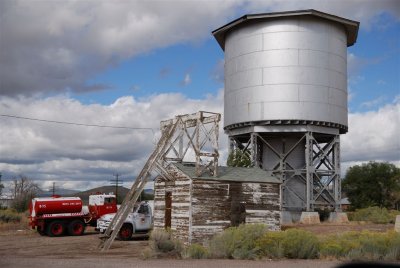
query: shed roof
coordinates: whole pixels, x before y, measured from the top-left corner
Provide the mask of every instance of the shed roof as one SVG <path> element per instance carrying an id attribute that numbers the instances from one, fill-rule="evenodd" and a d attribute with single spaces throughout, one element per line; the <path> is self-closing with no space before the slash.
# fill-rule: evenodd
<path id="1" fill-rule="evenodd" d="M 347 197 L 346 198 L 342 198 L 340 201 L 340 204 L 343 205 L 351 205 L 351 203 Z"/>
<path id="2" fill-rule="evenodd" d="M 213 31 L 212 33 L 223 50 L 225 49 L 225 37 L 228 32 L 234 28 L 238 27 L 239 25 L 242 26 L 249 21 L 260 20 L 268 20 L 278 18 L 298 16 L 312 16 L 332 21 L 338 23 L 342 24 L 345 28 L 347 33 L 347 46 L 352 46 L 356 42 L 358 33 L 359 26 L 359 22 L 351 20 L 319 11 L 312 9 L 303 10 L 280 12 L 267 13 L 253 14 L 247 14 L 237 19 L 232 21 L 225 25 Z"/>
<path id="3" fill-rule="evenodd" d="M 195 175 L 195 166 L 192 164 L 187 164 L 175 163 L 174 165 L 185 174 L 193 179 L 209 180 L 220 181 L 247 182 L 252 182 L 275 183 L 281 183 L 279 179 L 272 176 L 268 176 L 267 172 L 259 168 L 232 167 L 226 167 L 218 166 L 218 176 L 216 177 L 211 176 L 208 174 L 204 174 L 200 177 Z"/>

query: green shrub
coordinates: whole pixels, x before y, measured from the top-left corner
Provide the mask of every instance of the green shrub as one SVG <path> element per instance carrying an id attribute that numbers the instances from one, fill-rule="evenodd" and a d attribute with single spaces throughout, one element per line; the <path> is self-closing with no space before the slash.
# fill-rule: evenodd
<path id="1" fill-rule="evenodd" d="M 389 238 L 387 234 L 381 233 L 375 233 L 366 231 L 362 231 L 359 238 L 360 243 L 360 247 L 363 257 L 363 259 L 380 260 L 388 253 L 389 247 Z"/>
<path id="2" fill-rule="evenodd" d="M 256 241 L 264 235 L 267 231 L 266 225 L 262 224 L 244 224 L 237 227 L 231 227 L 225 230 L 220 234 L 213 237 L 210 242 L 210 252 L 212 252 L 211 256 L 217 258 L 253 259 L 257 258 L 259 250 L 260 250 L 257 246 Z"/>
<path id="3" fill-rule="evenodd" d="M 0 222 L 6 222 L 4 223 L 12 222 L 16 223 L 21 221 L 21 215 L 14 210 L 12 209 L 8 209 L 6 210 L 0 210 Z"/>
<path id="4" fill-rule="evenodd" d="M 290 229 L 285 231 L 285 235 L 282 244 L 284 249 L 284 253 L 286 257 L 290 258 L 307 259 L 313 259 L 318 257 L 319 249 L 319 242 L 316 236 L 312 233 L 307 231 L 296 229 Z"/>
<path id="5" fill-rule="evenodd" d="M 388 244 L 388 250 L 386 254 L 383 258 L 386 261 L 391 261 L 400 260 L 400 234 L 393 231 L 392 232 L 388 232 L 389 239 Z"/>
<path id="6" fill-rule="evenodd" d="M 368 221 L 374 223 L 381 224 L 394 223 L 396 215 L 397 215 L 396 212 L 390 212 L 385 208 L 381 208 L 374 206 L 376 207 L 370 207 L 362 209 L 359 209 L 354 212 L 350 214 L 348 214 L 349 218 L 349 220 L 354 221 Z"/>
<path id="7" fill-rule="evenodd" d="M 317 237 L 310 232 L 302 230 L 296 229 L 289 229 L 282 232 L 268 232 L 261 238 L 256 242 L 261 256 L 265 256 L 271 258 L 280 258 L 284 257 L 296 259 L 313 259 L 318 257 L 319 251 L 319 241 Z"/>
<path id="8" fill-rule="evenodd" d="M 400 211 L 396 210 L 391 210 L 389 211 L 390 219 L 390 223 L 395 223 L 396 219 L 396 216 L 399 215 L 400 215 Z"/>
<path id="9" fill-rule="evenodd" d="M 183 249 L 182 243 L 179 241 L 172 238 L 172 232 L 169 230 L 164 230 L 156 229 L 151 232 L 149 240 L 150 240 L 150 247 L 153 252 L 155 257 L 159 255 L 161 253 L 167 253 L 171 255 L 175 255 L 180 256 L 181 253 Z M 153 254 L 148 254 L 148 252 L 147 251 L 146 255 L 150 256 Z"/>
<path id="10" fill-rule="evenodd" d="M 186 248 L 184 252 L 184 256 L 185 258 L 196 259 L 204 259 L 208 257 L 209 253 L 207 248 L 199 244 L 193 244 Z"/>
<path id="11" fill-rule="evenodd" d="M 346 257 L 348 253 L 360 247 L 359 237 L 361 233 L 357 232 L 347 232 L 340 235 L 334 234 L 336 235 L 330 235 L 323 238 L 321 242 L 320 249 L 320 257 L 332 257 L 340 259 Z"/>
<path id="12" fill-rule="evenodd" d="M 389 261 L 400 260 L 400 234 L 394 232 L 382 233 L 364 231 L 362 232 L 349 232 L 339 235 L 331 235 L 323 239 L 321 242 L 320 256 L 325 257 L 334 257 L 338 259 L 361 260 L 387 260 Z"/>
<path id="13" fill-rule="evenodd" d="M 256 242 L 258 248 L 260 248 L 260 255 L 263 256 L 274 259 L 279 259 L 284 257 L 284 250 L 282 242 L 286 234 L 285 232 L 268 232 Z"/>

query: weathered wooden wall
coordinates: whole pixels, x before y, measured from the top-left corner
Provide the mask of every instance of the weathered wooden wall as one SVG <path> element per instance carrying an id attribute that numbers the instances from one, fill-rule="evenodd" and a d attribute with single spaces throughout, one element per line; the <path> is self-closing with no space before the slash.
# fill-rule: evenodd
<path id="1" fill-rule="evenodd" d="M 263 223 L 267 225 L 270 230 L 280 230 L 281 211 L 280 196 L 280 184 L 258 183 L 242 183 L 242 190 L 241 194 L 242 196 L 241 200 L 245 202 L 246 212 L 246 223 Z"/>
<path id="2" fill-rule="evenodd" d="M 172 192 L 172 213 L 171 228 L 174 232 L 174 236 L 185 243 L 202 243 L 209 239 L 216 234 L 237 223 L 237 219 L 244 220 L 245 223 L 263 223 L 267 225 L 270 230 L 280 230 L 281 207 L 280 200 L 280 188 L 279 184 L 262 183 L 251 183 L 209 180 L 203 179 L 191 179 L 175 167 L 170 170 L 176 181 L 169 182 L 165 182 L 161 179 L 157 179 L 155 183 L 155 194 L 154 229 L 164 229 L 165 205 L 165 192 Z M 236 209 L 238 205 L 245 209 L 245 212 L 239 215 Z"/>
<path id="3" fill-rule="evenodd" d="M 191 243 L 201 243 L 210 238 L 215 234 L 230 226 L 231 223 L 230 218 L 230 200 L 229 196 L 230 190 L 230 183 L 222 183 L 217 181 L 193 180 L 192 189 L 192 214 Z"/>
<path id="4" fill-rule="evenodd" d="M 281 214 L 280 195 L 280 189 L 279 184 L 230 182 L 205 180 L 194 179 L 192 185 L 192 226 L 191 243 L 202 243 L 217 233 L 228 227 L 232 226 L 233 220 L 241 215 L 234 215 L 233 207 L 236 203 L 244 205 L 245 209 L 245 223 L 263 223 L 267 225 L 270 230 L 280 230 L 280 218 Z"/>
<path id="5" fill-rule="evenodd" d="M 190 200 L 191 179 L 175 168 L 171 168 L 169 171 L 174 175 L 175 181 L 170 181 L 164 182 L 163 179 L 158 178 L 155 182 L 154 207 L 154 229 L 165 229 L 165 192 L 172 192 L 171 225 L 171 229 L 173 232 L 174 236 L 186 244 L 189 243 L 189 240 Z"/>

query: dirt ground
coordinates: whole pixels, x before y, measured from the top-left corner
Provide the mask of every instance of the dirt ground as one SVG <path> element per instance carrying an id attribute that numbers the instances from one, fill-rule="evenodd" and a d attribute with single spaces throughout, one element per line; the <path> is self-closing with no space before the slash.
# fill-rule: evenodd
<path id="1" fill-rule="evenodd" d="M 87 228 L 85 235 L 78 237 L 65 236 L 53 238 L 54 237 L 41 236 L 36 232 L 27 228 L 24 224 L 2 224 L 0 227 L 0 267 L 28 267 L 32 268 L 39 267 L 108 267 L 112 266 L 125 267 L 216 267 L 273 267 L 275 268 L 296 266 L 296 268 L 317 267 L 336 267 L 342 263 L 335 261 L 307 260 L 291 260 L 273 261 L 269 260 L 255 261 L 220 260 L 177 260 L 173 259 L 149 260 L 142 260 L 141 256 L 144 249 L 148 247 L 148 242 L 147 237 L 142 235 L 134 238 L 132 241 L 115 241 L 110 250 L 104 253 L 99 251 L 97 247 L 100 241 L 98 233 L 92 228 Z M 358 230 L 386 231 L 395 227 L 391 225 L 361 224 L 332 225 L 325 224 L 319 225 L 291 225 L 284 228 L 300 228 L 314 232 L 318 235 L 330 233 L 337 233 L 345 231 Z"/>

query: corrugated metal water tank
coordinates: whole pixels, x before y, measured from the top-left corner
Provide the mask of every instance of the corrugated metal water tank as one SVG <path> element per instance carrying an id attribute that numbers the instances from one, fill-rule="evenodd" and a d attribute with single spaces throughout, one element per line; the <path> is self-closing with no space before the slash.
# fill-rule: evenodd
<path id="1" fill-rule="evenodd" d="M 347 36 L 344 25 L 328 20 L 310 16 L 296 16 L 278 18 L 271 20 L 248 22 L 230 30 L 225 37 L 225 96 L 224 127 L 240 123 L 253 122 L 269 120 L 304 120 L 326 122 L 337 124 L 347 129 Z"/>

